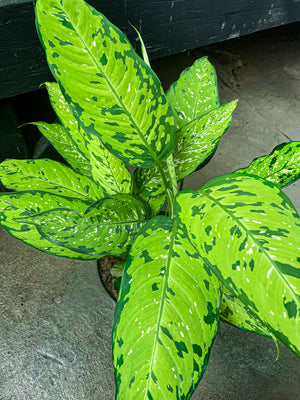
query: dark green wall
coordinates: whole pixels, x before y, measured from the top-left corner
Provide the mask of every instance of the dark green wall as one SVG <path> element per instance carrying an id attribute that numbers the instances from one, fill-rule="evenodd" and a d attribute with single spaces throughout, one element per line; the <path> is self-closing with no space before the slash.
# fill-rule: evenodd
<path id="1" fill-rule="evenodd" d="M 293 0 L 225 0 L 221 1 L 213 0 L 88 0 L 94 6 L 126 33 L 133 44 L 137 44 L 136 35 L 128 23 L 128 20 L 141 31 L 151 59 L 168 55 L 261 30 L 293 22 L 300 20 L 300 2 Z M 34 22 L 34 0 L 0 0 L 0 99 L 36 90 L 41 83 L 51 78 L 44 55 L 36 34 Z"/>

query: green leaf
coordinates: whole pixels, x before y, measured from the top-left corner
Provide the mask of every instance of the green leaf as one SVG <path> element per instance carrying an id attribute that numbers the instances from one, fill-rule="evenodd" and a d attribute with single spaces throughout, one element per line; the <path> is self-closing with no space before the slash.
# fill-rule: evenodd
<path id="1" fill-rule="evenodd" d="M 49 140 L 61 156 L 67 161 L 70 166 L 82 174 L 86 176 L 91 177 L 90 166 L 89 162 L 76 147 L 70 137 L 66 129 L 62 125 L 58 124 L 48 124 L 44 122 L 36 122 L 30 124 L 37 126 L 42 135 Z"/>
<path id="2" fill-rule="evenodd" d="M 98 183 L 105 190 L 107 194 L 111 195 L 119 193 L 131 193 L 132 189 L 132 177 L 125 163 L 108 151 L 97 137 L 93 135 L 86 135 L 86 142 L 88 150 L 89 150 L 91 170 L 94 181 Z"/>
<path id="3" fill-rule="evenodd" d="M 215 109 L 204 116 L 198 118 L 185 125 L 175 133 L 175 142 L 173 152 L 173 157 L 176 175 L 178 179 L 182 179 L 201 167 L 209 161 L 215 152 L 217 148 L 219 141 L 230 125 L 232 118 L 232 114 L 238 101 L 233 101 Z M 159 173 L 157 166 L 147 169 L 136 169 L 134 176 L 135 184 L 143 194 L 150 196 L 157 195 L 165 191 L 161 176 Z M 163 166 L 166 176 L 167 174 L 167 167 L 165 162 Z"/>
<path id="4" fill-rule="evenodd" d="M 217 331 L 221 288 L 219 281 L 210 271 L 203 268 L 201 260 L 176 222 L 165 216 L 157 216 L 141 229 L 133 244 L 126 262 L 122 280 L 121 289 L 114 316 L 113 331 L 113 355 L 117 392 L 116 399 L 188 399 L 199 381 L 207 365 L 210 349 Z"/>
<path id="5" fill-rule="evenodd" d="M 124 34 L 101 14 L 81 0 L 38 0 L 36 10 L 38 34 L 45 49 L 50 69 L 60 85 L 66 99 L 83 130 L 100 138 L 108 150 L 127 163 L 137 167 L 147 168 L 166 159 L 173 149 L 174 117 L 158 78 L 145 62 L 137 55 Z"/>
<path id="6" fill-rule="evenodd" d="M 157 196 L 153 196 L 149 197 L 142 194 L 139 194 L 139 198 L 140 197 L 148 203 L 151 208 L 153 217 L 154 216 L 157 215 L 162 209 L 167 200 L 167 197 L 165 193 L 163 193 Z"/>
<path id="7" fill-rule="evenodd" d="M 116 291 L 119 292 L 121 284 L 121 277 L 117 278 L 113 280 L 113 285 Z"/>
<path id="8" fill-rule="evenodd" d="M 82 165 L 87 167 L 89 173 L 95 182 L 105 189 L 107 194 L 130 193 L 132 182 L 131 176 L 125 164 L 106 149 L 99 138 L 93 135 L 89 135 L 80 130 L 77 120 L 73 115 L 69 105 L 66 101 L 57 83 L 46 83 L 52 105 L 68 134 L 72 143 L 70 143 L 72 151 L 75 155 L 84 157 Z M 80 171 L 87 175 L 85 171 Z M 79 153 L 75 151 L 78 148 Z M 64 157 L 66 156 L 60 152 Z M 74 165 L 70 163 L 73 167 Z"/>
<path id="9" fill-rule="evenodd" d="M 125 261 L 120 261 L 113 265 L 113 266 L 110 272 L 113 277 L 118 278 L 122 277 L 124 269 L 125 263 Z"/>
<path id="10" fill-rule="evenodd" d="M 212 64 L 208 61 L 207 57 L 202 57 L 194 62 L 192 66 L 183 71 L 178 80 L 171 85 L 167 93 L 168 100 L 174 111 L 176 131 L 188 123 L 219 107 L 220 103 L 219 102 L 216 72 Z"/>
<path id="11" fill-rule="evenodd" d="M 135 26 L 131 25 L 133 27 L 137 34 L 141 45 L 141 49 L 143 58 L 146 64 L 150 67 L 150 63 L 146 48 L 146 47 L 143 40 L 141 35 L 137 28 Z"/>
<path id="12" fill-rule="evenodd" d="M 92 202 L 104 196 L 104 191 L 89 178 L 74 171 L 70 168 L 56 161 L 45 159 L 37 160 L 7 160 L 0 164 L 0 179 L 6 188 L 18 191 L 29 190 L 33 189 L 45 191 L 64 196 L 67 196 Z"/>
<path id="13" fill-rule="evenodd" d="M 140 227 L 144 225 L 151 216 L 151 211 L 149 206 L 141 200 L 132 195 L 126 194 L 121 194 L 110 197 L 104 198 L 94 203 L 87 208 L 83 214 L 73 210 L 61 208 L 18 219 L 17 221 L 35 225 L 37 229 L 44 238 L 56 245 L 67 248 L 75 252 L 86 254 L 99 258 L 108 255 L 122 256 L 126 255 L 133 240 Z"/>
<path id="14" fill-rule="evenodd" d="M 218 177 L 210 181 L 197 192 L 186 192 L 178 195 L 176 207 L 176 212 L 187 230 L 189 238 L 203 260 L 219 278 L 227 289 L 244 304 L 250 314 L 263 323 L 270 332 L 284 343 L 296 354 L 300 356 L 300 246 L 300 220 L 296 210 L 286 195 L 274 184 L 258 177 L 240 174 L 231 174 Z"/>
<path id="15" fill-rule="evenodd" d="M 176 174 L 178 179 L 182 179 L 189 175 L 204 164 L 211 159 L 217 148 L 219 141 L 230 125 L 232 118 L 232 114 L 235 109 L 237 104 L 237 99 L 213 110 L 204 116 L 192 121 L 176 132 L 174 151 L 174 159 Z"/>
<path id="16" fill-rule="evenodd" d="M 269 331 L 267 326 L 264 326 L 260 320 L 254 317 L 244 304 L 225 288 L 223 290 L 221 306 L 219 315 L 221 320 L 222 320 L 242 330 L 253 332 L 260 335 L 270 337 L 274 340 L 277 345 L 278 339 Z"/>
<path id="17" fill-rule="evenodd" d="M 157 167 L 153 167 L 148 169 L 135 169 L 133 176 L 133 184 L 136 192 L 146 197 L 155 196 L 159 196 L 165 193 L 166 190 L 165 185 Z M 164 173 L 167 173 L 167 166 L 165 162 L 163 165 Z M 168 182 L 170 185 L 170 180 L 167 174 Z"/>
<path id="18" fill-rule="evenodd" d="M 84 212 L 88 205 L 86 202 L 72 198 L 72 199 L 41 191 L 32 190 L 14 193 L 0 193 L 0 224 L 3 229 L 16 238 L 37 249 L 52 255 L 60 256 L 64 257 L 82 259 L 88 259 L 93 258 L 88 255 L 76 253 L 68 249 L 52 244 L 42 236 L 34 226 L 26 223 L 16 221 L 16 219 L 32 216 L 38 213 L 59 208 L 68 208 L 80 212 Z"/>
<path id="19" fill-rule="evenodd" d="M 296 142 L 283 143 L 275 147 L 269 155 L 264 156 L 254 159 L 248 167 L 237 170 L 237 173 L 243 172 L 244 173 L 257 175 L 277 184 L 281 188 L 290 184 L 300 178 L 300 141 L 294 141 Z"/>
<path id="20" fill-rule="evenodd" d="M 47 89 L 51 104 L 55 112 L 61 123 L 67 132 L 70 140 L 75 148 L 80 153 L 83 158 L 85 158 L 88 164 L 90 157 L 88 150 L 86 146 L 85 139 L 81 131 L 80 131 L 77 119 L 74 116 L 57 82 L 46 82 L 45 85 Z"/>

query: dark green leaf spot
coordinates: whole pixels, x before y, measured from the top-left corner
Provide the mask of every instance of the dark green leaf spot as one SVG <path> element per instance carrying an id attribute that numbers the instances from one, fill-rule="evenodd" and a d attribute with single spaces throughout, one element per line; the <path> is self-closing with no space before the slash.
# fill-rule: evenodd
<path id="1" fill-rule="evenodd" d="M 171 385 L 170 384 L 167 386 L 167 390 L 172 393 L 173 393 L 173 389 Z"/>
<path id="2" fill-rule="evenodd" d="M 135 379 L 135 376 L 133 376 L 130 381 L 129 385 L 129 389 L 131 389 L 131 387 Z"/>
<path id="3" fill-rule="evenodd" d="M 155 384 L 157 383 L 157 378 L 153 371 L 151 371 L 151 377 Z"/>
<path id="4" fill-rule="evenodd" d="M 108 61 L 107 57 L 105 53 L 104 52 L 100 59 L 100 61 L 102 65 L 106 65 Z"/>
<path id="5" fill-rule="evenodd" d="M 192 207 L 192 217 L 197 216 L 195 215 L 199 215 L 200 211 L 199 212 L 199 207 L 195 205 Z"/>
<path id="6" fill-rule="evenodd" d="M 193 350 L 193 353 L 197 355 L 200 359 L 202 356 L 202 352 L 203 354 L 202 348 L 197 344 L 193 344 L 192 346 Z"/>
<path id="7" fill-rule="evenodd" d="M 293 299 L 292 301 L 284 303 L 283 303 L 286 310 L 287 310 L 288 316 L 290 318 L 296 318 L 297 316 L 297 305 Z"/>
<path id="8" fill-rule="evenodd" d="M 123 355 L 122 353 L 118 358 L 117 360 L 117 364 L 120 368 L 122 366 L 124 362 Z"/>
<path id="9" fill-rule="evenodd" d="M 214 310 L 212 305 L 209 301 L 207 305 L 208 314 L 203 318 L 205 323 L 209 325 L 213 325 L 217 320 L 218 318 L 218 314 L 214 312 Z"/>
<path id="10" fill-rule="evenodd" d="M 209 224 L 205 229 L 205 231 L 207 235 L 208 237 L 210 233 L 212 229 L 212 228 Z"/>
<path id="11" fill-rule="evenodd" d="M 152 286 L 152 291 L 156 291 L 159 290 L 157 283 L 153 283 Z"/>
<path id="12" fill-rule="evenodd" d="M 171 294 L 173 296 L 175 296 L 175 292 L 169 287 L 167 288 L 167 292 Z"/>

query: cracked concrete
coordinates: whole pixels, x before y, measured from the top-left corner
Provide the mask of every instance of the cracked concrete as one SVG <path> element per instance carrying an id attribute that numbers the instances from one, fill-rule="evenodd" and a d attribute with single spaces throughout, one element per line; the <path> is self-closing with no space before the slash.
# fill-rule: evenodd
<path id="1" fill-rule="evenodd" d="M 104 290 L 100 283 L 95 262 L 74 261 L 46 255 L 23 244 L 0 230 L 0 263 L 1 279 L 0 302 L 0 400 L 114 400 L 113 370 L 111 360 L 111 331 L 114 303 Z M 278 144 L 289 139 L 300 140 L 299 88 L 300 43 L 299 24 L 260 33 L 155 61 L 152 64 L 166 88 L 197 57 L 207 54 L 215 65 L 219 76 L 220 96 L 222 103 L 239 97 L 239 102 L 231 127 L 221 141 L 217 153 L 208 165 L 185 182 L 186 188 L 196 189 L 216 175 L 228 172 L 247 165 L 257 156 L 268 153 Z M 209 365 L 202 381 L 191 399 L 196 400 L 278 400 L 282 399 L 293 400 L 299 398 L 300 384 L 300 360 L 282 345 L 279 358 L 276 362 L 276 349 L 271 340 L 241 331 L 222 323 L 212 351 Z M 300 212 L 300 182 L 285 189 Z"/>

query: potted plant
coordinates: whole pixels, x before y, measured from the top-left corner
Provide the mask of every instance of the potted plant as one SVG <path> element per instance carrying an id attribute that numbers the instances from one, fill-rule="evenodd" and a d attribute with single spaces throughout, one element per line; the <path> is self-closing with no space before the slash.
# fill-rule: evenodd
<path id="1" fill-rule="evenodd" d="M 256 159 L 247 167 L 226 175 L 217 176 L 196 191 L 183 191 L 178 189 L 184 178 L 207 163 L 215 152 L 220 139 L 229 126 L 236 101 L 220 106 L 214 68 L 206 58 L 199 59 L 181 75 L 165 95 L 157 77 L 150 67 L 145 48 L 142 43 L 144 61 L 137 55 L 125 36 L 101 14 L 82 0 L 38 0 L 36 6 L 37 29 L 56 82 L 46 83 L 51 103 L 60 121 L 56 124 L 34 123 L 64 158 L 68 165 L 50 160 L 5 160 L 0 167 L 0 177 L 4 186 L 13 191 L 0 194 L 0 223 L 6 231 L 30 245 L 48 253 L 70 258 L 97 259 L 108 255 L 126 258 L 113 326 L 113 352 L 116 386 L 116 399 L 188 399 L 205 371 L 220 318 L 236 327 L 279 340 L 300 357 L 300 279 L 300 220 L 296 210 L 281 188 L 295 181 L 300 175 L 300 142 L 289 142 L 276 147 L 271 154 Z M 132 174 L 128 168 L 128 164 L 135 169 Z"/>

